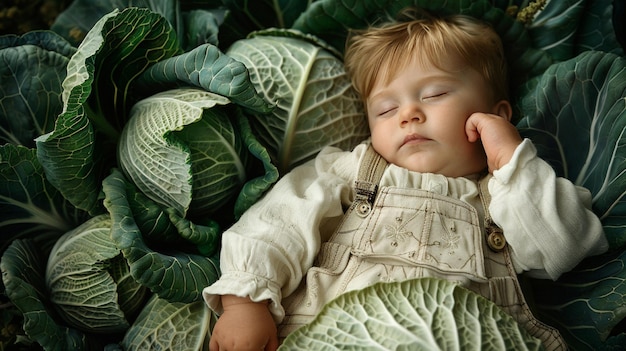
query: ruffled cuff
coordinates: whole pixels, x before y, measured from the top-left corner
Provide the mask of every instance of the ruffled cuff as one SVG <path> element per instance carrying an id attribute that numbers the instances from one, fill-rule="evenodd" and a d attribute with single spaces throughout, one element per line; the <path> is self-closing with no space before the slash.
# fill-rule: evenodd
<path id="1" fill-rule="evenodd" d="M 508 184 L 519 168 L 523 167 L 537 155 L 536 149 L 530 139 L 524 139 L 522 143 L 517 147 L 510 161 L 499 169 L 493 172 L 494 177 L 502 184 Z"/>
<path id="2" fill-rule="evenodd" d="M 258 302 L 267 300 L 271 301 L 269 307 L 271 313 L 276 323 L 280 323 L 285 316 L 285 312 L 280 302 L 282 298 L 280 287 L 275 283 L 269 280 L 244 272 L 232 272 L 224 274 L 213 284 L 203 289 L 203 296 L 204 300 L 211 310 L 219 314 L 223 314 L 223 307 L 221 303 L 221 295 L 235 295 L 241 297 L 248 297 L 253 301 Z"/>

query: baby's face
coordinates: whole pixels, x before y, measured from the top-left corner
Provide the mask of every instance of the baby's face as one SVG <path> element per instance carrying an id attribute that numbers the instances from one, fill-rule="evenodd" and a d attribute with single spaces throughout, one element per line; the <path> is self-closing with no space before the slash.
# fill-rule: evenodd
<path id="1" fill-rule="evenodd" d="M 473 143 L 469 142 L 465 129 L 467 120 L 473 112 L 494 113 L 495 104 L 491 91 L 482 76 L 474 70 L 469 68 L 446 71 L 429 64 L 425 65 L 413 63 L 401 69 L 387 82 L 376 82 L 366 102 L 372 143 L 375 150 L 391 163 L 417 172 L 442 174 L 449 177 L 465 176 L 482 171 L 486 166 L 486 157 L 480 141 Z M 441 67 L 462 67 L 451 62 Z"/>

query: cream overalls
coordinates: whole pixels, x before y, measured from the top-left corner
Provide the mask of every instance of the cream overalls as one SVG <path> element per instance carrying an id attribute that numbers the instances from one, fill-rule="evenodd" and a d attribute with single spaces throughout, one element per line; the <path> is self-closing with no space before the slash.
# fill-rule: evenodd
<path id="1" fill-rule="evenodd" d="M 280 336 L 284 337 L 297 328 L 311 321 L 326 303 L 344 292 L 361 289 L 382 281 L 400 281 L 422 277 L 437 277 L 453 281 L 482 295 L 499 305 L 512 316 L 533 335 L 541 339 L 547 350 L 565 350 L 566 346 L 558 331 L 535 319 L 524 300 L 503 234 L 491 221 L 488 214 L 489 194 L 487 190 L 487 176 L 479 181 L 480 196 L 486 213 L 486 231 L 481 228 L 479 217 L 475 208 L 460 200 L 419 189 L 388 187 L 378 188 L 378 183 L 387 164 L 370 146 L 361 163 L 355 184 L 356 198 L 330 240 L 322 244 L 315 266 L 308 270 L 305 280 L 295 292 L 282 301 L 287 315 L 279 327 Z"/>

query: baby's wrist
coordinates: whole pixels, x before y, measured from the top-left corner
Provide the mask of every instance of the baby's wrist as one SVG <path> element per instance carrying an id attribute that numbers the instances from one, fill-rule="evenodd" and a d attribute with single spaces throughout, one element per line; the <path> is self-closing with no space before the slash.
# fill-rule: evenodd
<path id="1" fill-rule="evenodd" d="M 226 309 L 231 306 L 247 304 L 259 305 L 268 306 L 269 304 L 269 300 L 258 301 L 258 302 L 253 301 L 248 297 L 242 297 L 234 295 L 223 295 L 221 298 L 222 305 L 224 309 Z"/>

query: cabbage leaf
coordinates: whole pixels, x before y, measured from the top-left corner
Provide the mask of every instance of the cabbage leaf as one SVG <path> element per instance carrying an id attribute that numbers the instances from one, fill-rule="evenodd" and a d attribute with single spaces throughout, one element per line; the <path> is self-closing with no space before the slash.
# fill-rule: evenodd
<path id="1" fill-rule="evenodd" d="M 531 138 L 537 146 L 539 155 L 551 164 L 557 173 L 590 190 L 593 197 L 593 210 L 600 218 L 612 251 L 608 254 L 583 261 L 579 266 L 555 282 L 539 280 L 530 280 L 539 313 L 543 319 L 558 327 L 574 349 L 597 349 L 614 345 L 624 345 L 625 335 L 619 332 L 626 317 L 626 311 L 623 307 L 626 294 L 624 259 L 624 249 L 626 245 L 626 174 L 626 58 L 600 51 L 587 51 L 572 59 L 554 64 L 535 82 L 529 84 L 530 89 L 524 94 L 518 104 L 524 116 L 517 126 L 523 136 Z"/>
<path id="2" fill-rule="evenodd" d="M 121 343 L 122 348 L 127 351 L 140 350 L 207 350 L 208 340 L 212 328 L 215 323 L 216 317 L 208 308 L 203 300 L 189 303 L 171 302 L 153 295 L 147 303 L 135 322 L 128 330 Z"/>
<path id="3" fill-rule="evenodd" d="M 307 33 L 314 34 L 332 44 L 339 50 L 343 50 L 348 28 L 363 28 L 378 21 L 396 17 L 399 11 L 410 6 L 416 6 L 440 14 L 460 13 L 483 19 L 492 24 L 503 38 L 504 44 L 525 58 L 508 55 L 509 63 L 512 67 L 531 69 L 532 57 L 543 56 L 541 65 L 532 70 L 536 73 L 541 73 L 550 62 L 570 59 L 585 51 L 593 50 L 604 51 L 623 56 L 624 50 L 618 41 L 615 25 L 620 25 L 618 12 L 617 21 L 613 20 L 614 7 L 624 6 L 611 0 L 599 0 L 581 1 L 577 0 L 547 1 L 545 7 L 540 11 L 527 23 L 513 21 L 514 17 L 504 14 L 515 8 L 527 6 L 528 1 L 502 1 L 468 0 L 436 1 L 424 0 L 374 0 L 362 1 L 338 0 L 319 0 L 312 3 L 309 9 L 301 14 L 292 27 Z"/>
<path id="4" fill-rule="evenodd" d="M 146 289 L 131 279 L 116 280 L 125 276 L 129 269 L 125 261 L 121 257 L 121 252 L 110 239 L 111 220 L 107 213 L 92 218 L 65 234 L 57 240 L 48 258 L 46 273 L 46 282 L 49 298 L 61 315 L 68 323 L 76 328 L 87 332 L 112 333 L 125 331 L 130 325 L 126 316 L 131 316 L 136 312 L 133 308 L 139 307 L 136 301 L 142 301 Z M 123 310 L 122 305 L 131 309 Z M 120 299 L 121 294 L 125 299 Z"/>
<path id="5" fill-rule="evenodd" d="M 559 61 L 570 59 L 585 51 L 598 50 L 623 55 L 625 51 L 618 42 L 613 21 L 609 20 L 613 7 L 610 0 L 580 1 L 548 1 L 544 10 L 539 12 L 536 18 L 526 26 L 506 13 L 513 4 L 509 1 L 461 0 L 438 2 L 427 0 L 406 0 L 394 1 L 376 0 L 357 2 L 346 0 L 320 0 L 313 3 L 295 22 L 292 28 L 317 36 L 342 51 L 349 29 L 362 29 L 373 23 L 395 17 L 403 9 L 410 6 L 417 6 L 438 14 L 464 14 L 484 20 L 492 25 L 501 36 L 510 68 L 515 74 L 511 75 L 511 87 L 514 92 L 531 78 L 539 76 L 552 64 Z"/>
<path id="6" fill-rule="evenodd" d="M 227 98 L 200 89 L 177 89 L 156 94 L 137 103 L 131 112 L 131 118 L 124 128 L 118 147 L 118 157 L 121 169 L 148 197 L 167 208 L 174 208 L 180 216 L 185 216 L 193 200 L 199 203 L 197 211 L 217 209 L 235 193 L 231 188 L 239 189 L 246 179 L 245 158 L 248 153 L 242 151 L 242 144 L 236 131 L 223 110 L 214 107 L 231 103 Z M 211 150 L 215 152 L 208 154 L 205 150 Z M 189 129 L 183 127 L 194 124 Z"/>
<path id="7" fill-rule="evenodd" d="M 272 107 L 264 98 L 255 91 L 255 87 L 251 84 L 248 71 L 242 63 L 223 53 L 216 46 L 209 44 L 203 44 L 190 51 L 159 62 L 148 69 L 139 77 L 136 83 L 136 88 L 149 94 L 181 86 L 194 86 L 225 97 L 239 105 L 257 112 L 264 113 L 271 111 Z"/>
<path id="8" fill-rule="evenodd" d="M 137 103 L 131 112 L 132 117 L 125 127 L 118 145 L 118 157 L 121 169 L 145 195 L 166 208 L 173 208 L 179 216 L 186 216 L 189 210 L 192 217 L 205 216 L 221 209 L 237 196 L 249 178 L 255 184 L 246 188 L 243 196 L 251 197 L 252 201 L 238 200 L 236 212 L 242 212 L 257 199 L 277 178 L 277 173 L 267 157 L 257 151 L 251 154 L 265 164 L 265 177 L 259 180 L 251 176 L 257 172 L 250 172 L 249 164 L 255 164 L 250 154 L 258 144 L 245 125 L 245 119 L 231 109 L 225 108 L 231 101 L 223 96 L 195 88 L 180 88 L 156 94 Z"/>
<path id="9" fill-rule="evenodd" d="M 624 51 L 617 42 L 616 33 L 610 20 L 612 11 L 612 0 L 579 1 L 573 0 L 565 1 L 548 1 L 545 7 L 533 20 L 527 27 L 534 46 L 545 51 L 558 61 L 568 60 L 585 51 L 597 50 L 622 55 Z"/>
<path id="10" fill-rule="evenodd" d="M 276 106 L 270 114 L 253 114 L 251 124 L 256 131 L 260 142 L 266 146 L 279 170 L 283 174 L 295 166 L 311 159 L 325 146 L 331 145 L 348 150 L 369 136 L 369 129 L 361 102 L 345 72 L 342 62 L 323 46 L 292 35 L 277 36 L 278 32 L 273 31 L 271 35 L 257 35 L 235 42 L 226 53 L 246 66 L 250 72 L 250 78 L 256 89 L 267 101 Z"/>
<path id="11" fill-rule="evenodd" d="M 558 328 L 572 350 L 621 350 L 626 343 L 626 335 L 623 331 L 623 324 L 626 317 L 626 275 L 626 254 L 622 249 L 597 257 L 589 258 L 573 271 L 566 273 L 556 282 L 544 280 L 534 280 L 528 282 L 529 287 L 528 292 L 533 296 L 536 309 L 536 316 L 546 323 Z"/>
<path id="12" fill-rule="evenodd" d="M 129 205 L 127 189 L 132 186 L 119 170 L 114 169 L 110 175 L 103 182 L 103 189 L 106 197 L 104 203 L 111 215 L 112 221 L 111 238 L 115 244 L 122 252 L 130 267 L 131 275 L 141 284 L 147 287 L 162 298 L 175 302 L 183 302 L 187 303 L 201 300 L 202 289 L 216 281 L 219 275 L 218 259 L 214 257 L 207 257 L 197 253 L 184 251 L 185 247 L 183 244 L 173 248 L 163 248 L 163 252 L 156 251 L 147 245 L 138 226 L 133 217 L 133 210 Z"/>
<path id="13" fill-rule="evenodd" d="M 212 11 L 214 12 L 199 9 L 188 12 L 184 14 L 186 28 L 184 32 L 186 36 L 185 40 L 186 44 L 185 48 L 189 47 L 191 49 L 208 43 L 217 47 L 219 44 L 218 33 L 219 35 L 219 27 L 222 23 L 226 11 Z"/>
<path id="14" fill-rule="evenodd" d="M 219 31 L 219 41 L 221 46 L 225 48 L 230 47 L 233 42 L 246 38 L 252 32 L 269 28 L 290 28 L 299 15 L 307 9 L 314 1 L 274 0 L 257 0 L 253 1 L 245 0 L 224 0 L 219 2 L 223 8 L 227 9 L 226 15 Z"/>
<path id="15" fill-rule="evenodd" d="M 57 118 L 54 131 L 37 138 L 37 154 L 49 180 L 73 205 L 94 215 L 104 212 L 99 202 L 101 182 L 105 175 L 100 168 L 111 163 L 115 145 L 123 126 L 128 118 L 128 112 L 138 97 L 133 95 L 130 86 L 139 74 L 156 61 L 169 57 L 179 52 L 178 43 L 174 31 L 164 18 L 148 10 L 135 8 L 122 11 L 114 11 L 101 18 L 90 31 L 68 63 L 66 77 L 63 83 L 63 111 Z M 148 47 L 136 44 L 143 41 L 153 43 Z M 129 38 L 133 38 L 134 45 L 129 45 Z"/>
<path id="16" fill-rule="evenodd" d="M 24 315 L 24 330 L 27 335 L 42 346 L 51 350 L 78 350 L 85 349 L 89 343 L 85 334 L 76 329 L 57 324 L 55 311 L 48 308 L 45 296 L 47 295 L 44 278 L 45 270 L 45 253 L 40 250 L 35 241 L 28 239 L 14 239 L 2 256 L 0 267 L 3 273 L 2 280 L 6 288 L 6 294 Z"/>
<path id="17" fill-rule="evenodd" d="M 178 1 L 174 0 L 74 0 L 55 20 L 50 29 L 62 36 L 70 43 L 77 46 L 83 41 L 86 35 L 101 18 L 115 10 L 132 7 L 149 9 L 152 12 L 159 14 L 175 26 L 181 22 Z M 182 34 L 178 26 L 176 32 Z"/>
<path id="18" fill-rule="evenodd" d="M 66 66 L 71 56 L 75 53 L 76 49 L 54 32 L 44 31 L 32 31 L 21 36 L 9 35 L 0 37 L 0 71 L 0 129 L 0 142 L 31 147 L 35 146 L 34 138 L 53 130 L 56 116 L 60 113 L 62 108 L 61 97 L 61 85 L 66 75 Z"/>
<path id="19" fill-rule="evenodd" d="M 386 350 L 542 350 L 541 341 L 533 337 L 510 316 L 489 300 L 450 281 L 431 278 L 423 278 L 393 283 L 379 283 L 364 289 L 346 293 L 327 304 L 311 323 L 291 333 L 278 350 L 343 350 L 347 349 Z"/>
<path id="20" fill-rule="evenodd" d="M 87 218 L 85 213 L 76 209 L 47 181 L 43 169 L 36 156 L 36 151 L 19 145 L 5 144 L 0 147 L 0 201 L 0 229 L 2 233 L 0 237 L 7 246 L 13 240 L 19 238 L 32 238 L 42 245 L 57 238 L 62 234 Z"/>
<path id="21" fill-rule="evenodd" d="M 574 1 L 548 1 L 545 9 L 524 22 L 514 17 L 517 6 L 527 11 L 530 1 L 482 0 L 318 0 L 314 1 L 184 0 L 76 0 L 54 27 L 68 42 L 48 31 L 0 37 L 0 139 L 7 144 L 0 146 L 0 221 L 5 309 L 0 310 L 3 331 L 17 330 L 1 348 L 36 342 L 47 349 L 120 349 L 146 345 L 174 348 L 181 339 L 186 348 L 205 349 L 207 320 L 214 317 L 201 308 L 201 290 L 220 276 L 217 254 L 221 231 L 257 200 L 278 178 L 277 166 L 283 172 L 315 154 L 315 149 L 335 142 L 341 132 L 358 125 L 351 121 L 319 133 L 316 129 L 342 109 L 336 86 L 318 79 L 326 74 L 309 70 L 322 60 L 341 59 L 347 32 L 396 16 L 402 7 L 417 5 L 441 14 L 461 13 L 486 20 L 500 33 L 513 74 L 511 84 L 516 123 L 524 135 L 532 137 L 541 155 L 561 174 L 593 190 L 593 209 L 600 215 L 613 252 L 587 260 L 556 282 L 528 280 L 528 300 L 536 303 L 537 316 L 560 329 L 572 349 L 621 349 L 624 344 L 625 284 L 623 179 L 624 49 L 624 1 L 602 0 Z M 129 121 L 131 108 L 142 100 L 165 91 L 191 87 L 222 96 L 231 102 L 211 108 L 227 115 L 249 153 L 245 181 L 226 204 L 183 216 L 181 211 L 150 198 L 121 172 L 116 152 L 120 136 Z M 136 323 L 127 328 L 123 344 L 118 333 L 81 332 L 62 319 L 45 288 L 45 261 L 57 237 L 108 211 L 111 222 L 110 241 L 122 255 L 109 260 L 109 272 L 119 284 L 135 281 L 156 293 L 150 304 L 130 290 L 117 291 L 121 310 L 146 309 Z M 167 131 L 163 140 L 183 151 L 192 149 L 184 139 L 197 131 Z M 256 40 L 279 55 L 258 52 L 261 45 L 241 45 L 237 59 L 228 54 L 231 48 Z M 372 325 L 353 319 L 345 325 L 362 332 Z M 438 336 L 451 331 L 434 326 L 430 332 Z M 338 336 L 331 327 L 321 327 L 325 336 Z M 352 313 L 351 301 L 336 307 Z M 196 205 L 192 184 L 191 208 Z M 298 334 L 306 344 L 309 335 Z"/>

